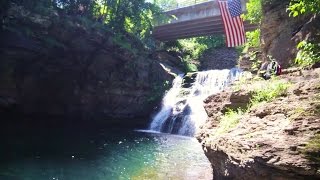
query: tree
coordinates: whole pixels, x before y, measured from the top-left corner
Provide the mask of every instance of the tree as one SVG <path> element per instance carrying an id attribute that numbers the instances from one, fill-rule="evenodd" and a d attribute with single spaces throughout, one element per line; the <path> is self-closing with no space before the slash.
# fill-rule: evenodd
<path id="1" fill-rule="evenodd" d="M 172 8 L 177 6 L 178 4 L 177 0 L 153 0 L 153 3 L 158 6 L 162 9 L 164 10 Z"/>
<path id="2" fill-rule="evenodd" d="M 262 15 L 262 5 L 261 0 L 250 0 L 246 3 L 247 13 L 244 15 L 243 16 L 244 20 L 247 20 L 251 22 L 251 23 L 255 23 L 259 24 L 261 23 Z"/>
<path id="3" fill-rule="evenodd" d="M 320 12 L 320 0 L 291 0 L 288 9 L 290 11 L 290 15 L 294 17 L 299 16 L 297 15 L 310 14 L 319 14 Z"/>

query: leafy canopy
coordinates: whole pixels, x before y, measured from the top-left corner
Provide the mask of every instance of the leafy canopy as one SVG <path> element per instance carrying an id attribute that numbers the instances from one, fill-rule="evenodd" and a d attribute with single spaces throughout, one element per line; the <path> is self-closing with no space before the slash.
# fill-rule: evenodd
<path id="1" fill-rule="evenodd" d="M 251 22 L 249 23 L 254 23 L 259 24 L 261 23 L 262 15 L 262 5 L 261 0 L 249 0 L 246 4 L 247 13 L 243 15 L 242 16 L 244 20 L 247 20 Z"/>
<path id="2" fill-rule="evenodd" d="M 142 39 L 150 35 L 151 29 L 154 23 L 154 17 L 161 16 L 161 11 L 158 6 L 148 2 L 145 2 L 145 0 L 101 0 L 36 0 L 38 1 L 30 0 L 11 0 L 14 2 L 39 13 L 45 13 L 50 9 L 55 9 L 66 14 L 71 15 L 79 16 L 88 18 L 92 20 L 97 21 L 103 24 L 107 24 L 115 32 L 128 32 L 137 36 L 137 37 Z"/>

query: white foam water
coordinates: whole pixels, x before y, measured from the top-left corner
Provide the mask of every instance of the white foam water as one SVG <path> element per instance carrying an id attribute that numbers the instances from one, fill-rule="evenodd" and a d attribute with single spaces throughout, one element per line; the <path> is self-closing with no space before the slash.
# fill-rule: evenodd
<path id="1" fill-rule="evenodd" d="M 240 77 L 242 71 L 238 68 L 234 68 L 229 70 L 213 70 L 198 72 L 190 88 L 182 88 L 183 80 L 182 75 L 177 76 L 173 82 L 173 86 L 166 94 L 163 99 L 161 109 L 153 118 L 149 128 L 150 130 L 160 132 L 176 134 L 188 136 L 192 136 L 196 133 L 200 126 L 204 124 L 207 119 L 207 115 L 205 110 L 203 106 L 203 100 L 209 96 L 217 93 L 223 90 L 227 86 L 229 85 Z"/>

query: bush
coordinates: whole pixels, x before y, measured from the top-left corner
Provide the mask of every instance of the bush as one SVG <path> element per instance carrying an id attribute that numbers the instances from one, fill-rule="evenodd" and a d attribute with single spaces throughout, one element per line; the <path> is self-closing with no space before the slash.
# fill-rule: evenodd
<path id="1" fill-rule="evenodd" d="M 258 70 L 261 64 L 261 61 L 257 58 L 257 54 L 260 50 L 260 37 L 261 31 L 259 28 L 253 31 L 246 32 L 247 41 L 243 47 L 242 52 L 243 53 L 248 53 L 251 63 L 252 61 L 252 66 L 253 72 Z M 261 0 L 250 0 L 246 3 L 247 13 L 242 15 L 242 18 L 247 21 L 248 21 L 253 24 L 257 24 L 258 26 L 261 24 L 262 16 L 262 4 Z"/>
<path id="2" fill-rule="evenodd" d="M 244 46 L 243 52 L 246 53 L 251 48 L 259 48 L 260 46 L 260 38 L 261 30 L 259 29 L 257 29 L 253 31 L 246 32 L 247 41 L 245 45 Z"/>
<path id="3" fill-rule="evenodd" d="M 197 64 L 195 64 L 193 63 L 191 58 L 189 57 L 191 56 L 188 56 L 184 58 L 183 61 L 184 66 L 184 70 L 186 73 L 191 72 L 193 72 L 198 71 L 198 67 Z"/>
<path id="4" fill-rule="evenodd" d="M 315 63 L 320 62 L 320 45 L 305 41 L 301 41 L 297 46 L 297 47 L 299 50 L 296 57 L 295 62 L 299 65 L 305 67 L 305 66 L 309 66 Z"/>
<path id="5" fill-rule="evenodd" d="M 289 15 L 294 17 L 305 14 L 316 14 L 320 12 L 320 0 L 291 0 L 289 5 L 288 10 L 290 13 Z"/>
<path id="6" fill-rule="evenodd" d="M 197 43 L 201 44 L 206 45 L 207 49 L 214 48 L 222 47 L 225 46 L 225 39 L 223 35 L 213 35 L 211 36 L 201 37 L 197 37 L 196 40 Z"/>

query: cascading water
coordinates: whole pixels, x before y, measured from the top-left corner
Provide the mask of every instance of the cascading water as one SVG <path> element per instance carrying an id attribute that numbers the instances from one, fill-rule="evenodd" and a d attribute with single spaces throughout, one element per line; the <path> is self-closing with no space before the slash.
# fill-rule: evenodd
<path id="1" fill-rule="evenodd" d="M 241 70 L 237 68 L 234 68 L 229 70 L 214 70 L 198 72 L 182 78 L 182 75 L 177 76 L 173 82 L 173 86 L 163 98 L 161 110 L 155 115 L 150 126 L 150 130 L 167 133 L 189 136 L 193 136 L 201 125 L 205 123 L 207 116 L 206 112 L 203 106 L 203 100 L 210 95 L 220 92 L 227 86 L 240 77 Z M 185 81 L 193 81 L 192 83 Z"/>
<path id="2" fill-rule="evenodd" d="M 181 74 L 174 79 L 172 88 L 170 89 L 164 97 L 162 101 L 162 107 L 160 111 L 155 115 L 152 122 L 150 126 L 150 129 L 156 131 L 161 131 L 164 121 L 165 120 L 169 118 L 171 114 L 173 114 L 178 113 L 173 111 L 175 109 L 172 107 L 178 106 L 176 105 L 177 101 L 177 97 L 181 89 L 181 86 L 183 78 L 183 74 Z M 173 131 L 171 130 L 173 129 L 169 129 L 169 132 Z M 173 123 L 172 126 L 173 128 Z"/>

